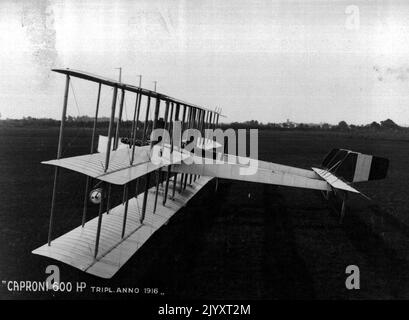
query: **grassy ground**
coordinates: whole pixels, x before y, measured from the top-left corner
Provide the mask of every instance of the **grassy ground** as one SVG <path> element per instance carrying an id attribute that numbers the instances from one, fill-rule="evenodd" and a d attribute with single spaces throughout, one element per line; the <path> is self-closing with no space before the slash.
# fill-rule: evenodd
<path id="1" fill-rule="evenodd" d="M 220 182 L 218 192 L 214 194 L 214 182 L 210 184 L 202 191 L 164 227 L 151 238 L 111 280 L 102 280 L 55 261 L 31 254 L 32 249 L 46 243 L 53 176 L 53 168 L 41 165 L 41 161 L 55 158 L 59 129 L 0 128 L 0 280 L 45 280 L 45 266 L 56 263 L 61 269 L 61 281 L 83 281 L 96 286 L 158 287 L 168 298 L 214 298 L 218 299 L 239 298 L 259 299 L 316 298 L 320 299 L 409 298 L 409 224 L 407 191 L 409 186 L 409 141 L 394 139 L 373 139 L 341 134 L 261 131 L 259 139 L 259 159 L 308 168 L 320 163 L 324 155 L 335 146 L 388 157 L 392 163 L 387 180 L 358 185 L 359 189 L 372 198 L 372 202 L 358 197 L 352 197 L 344 223 L 340 226 L 336 213 L 321 199 L 319 192 L 238 182 L 224 181 Z M 62 234 L 81 224 L 82 202 L 85 177 L 63 170 L 58 197 L 55 235 Z M 64 152 L 66 156 L 88 152 L 90 131 L 69 129 L 66 138 L 68 145 Z M 11 293 L 0 286 L 0 298 L 113 298 L 118 296 L 105 295 L 77 294 L 66 295 Z M 361 273 L 361 290 L 351 291 L 345 289 L 345 267 L 351 264 L 359 265 Z M 120 298 L 134 298 L 134 295 L 121 295 Z M 93 207 L 90 218 L 97 213 Z"/>

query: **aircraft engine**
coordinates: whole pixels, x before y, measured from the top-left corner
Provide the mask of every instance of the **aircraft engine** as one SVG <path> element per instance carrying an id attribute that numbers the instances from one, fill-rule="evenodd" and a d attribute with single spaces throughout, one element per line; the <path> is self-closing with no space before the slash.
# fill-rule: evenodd
<path id="1" fill-rule="evenodd" d="M 102 196 L 102 188 L 97 188 L 93 190 L 92 190 L 89 195 L 90 201 L 95 204 L 99 204 L 101 202 Z"/>

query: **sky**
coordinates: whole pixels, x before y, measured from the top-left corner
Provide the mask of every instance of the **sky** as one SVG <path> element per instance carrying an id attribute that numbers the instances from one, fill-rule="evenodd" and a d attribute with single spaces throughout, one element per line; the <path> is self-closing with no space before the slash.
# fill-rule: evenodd
<path id="1" fill-rule="evenodd" d="M 331 1 L 211 0 L 138 0 L 105 1 L 87 0 L 68 1 L 60 0 L 1 0 L 0 6 L 0 118 L 45 117 L 60 119 L 65 81 L 63 75 L 52 72 L 50 68 L 66 68 L 77 69 L 117 79 L 118 67 L 122 67 L 122 82 L 137 84 L 141 73 L 143 87 L 153 89 L 153 81 L 157 81 L 157 90 L 173 97 L 209 108 L 222 107 L 226 122 L 253 120 L 264 122 L 281 122 L 287 120 L 308 123 L 337 123 L 342 120 L 356 124 L 364 124 L 389 118 L 402 125 L 409 125 L 409 1 Z M 93 115 L 96 101 L 97 85 L 73 78 L 68 109 L 70 116 Z M 104 88 L 102 94 L 102 115 L 108 115 L 111 96 L 110 88 Z M 134 96 L 126 97 L 126 118 L 130 118 Z"/>

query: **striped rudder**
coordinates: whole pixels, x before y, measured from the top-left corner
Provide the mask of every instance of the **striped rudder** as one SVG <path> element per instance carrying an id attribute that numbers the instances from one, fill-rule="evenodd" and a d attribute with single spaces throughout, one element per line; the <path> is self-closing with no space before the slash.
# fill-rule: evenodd
<path id="1" fill-rule="evenodd" d="M 389 159 L 384 158 L 343 149 L 332 149 L 324 159 L 322 164 L 324 168 L 330 171 L 338 177 L 350 182 L 361 182 L 373 180 L 383 179 L 386 177 L 389 164 Z"/>

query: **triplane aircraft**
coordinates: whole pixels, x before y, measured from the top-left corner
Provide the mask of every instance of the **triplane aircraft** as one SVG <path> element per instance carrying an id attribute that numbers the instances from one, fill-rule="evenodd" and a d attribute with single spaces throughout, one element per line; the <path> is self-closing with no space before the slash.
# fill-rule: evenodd
<path id="1" fill-rule="evenodd" d="M 334 149 L 325 157 L 321 168 L 304 169 L 257 160 L 226 153 L 223 143 L 206 134 L 207 130 L 219 127 L 220 109 L 213 110 L 179 100 L 160 93 L 80 71 L 68 69 L 52 69 L 66 77 L 65 90 L 58 145 L 57 158 L 43 163 L 55 166 L 55 170 L 48 238 L 48 242 L 32 252 L 52 258 L 102 278 L 111 278 L 151 236 L 212 179 L 221 178 L 317 190 L 321 190 L 326 197 L 332 192 L 342 197 L 341 219 L 345 212 L 345 204 L 348 193 L 361 193 L 350 185 L 353 183 L 385 178 L 389 163 L 387 159 L 341 149 Z M 89 154 L 62 158 L 62 149 L 71 77 L 93 82 L 99 86 Z M 53 231 L 59 173 L 60 167 L 84 174 L 86 178 L 82 225 L 57 238 L 53 239 Z M 96 147 L 96 131 L 102 85 L 113 89 L 111 111 L 107 137 L 100 136 Z M 183 130 L 195 128 L 205 136 L 194 143 L 197 148 L 202 149 L 202 153 L 193 152 L 186 146 L 193 141 L 172 136 L 169 140 L 154 139 L 149 133 L 156 129 L 173 130 L 178 126 Z M 125 94 L 136 95 L 130 137 L 120 137 L 120 128 L 122 120 Z M 117 206 L 111 207 L 112 184 L 123 186 L 123 201 Z M 99 205 L 98 216 L 87 221 L 87 207 L 93 203 Z M 138 133 L 138 124 L 143 97 L 146 104 L 142 133 Z M 161 162 L 152 161 L 153 151 L 159 148 Z M 252 174 L 241 174 L 241 168 L 253 166 Z M 152 99 L 155 100 L 153 119 L 149 119 Z M 118 90 L 120 91 L 119 108 L 117 113 Z M 139 188 L 141 178 L 144 182 L 144 189 Z M 152 182 L 152 173 L 156 178 Z M 213 162 L 208 159 L 218 160 Z"/>

